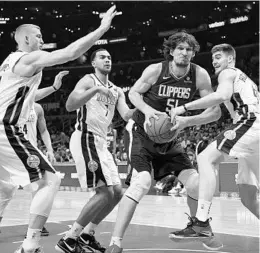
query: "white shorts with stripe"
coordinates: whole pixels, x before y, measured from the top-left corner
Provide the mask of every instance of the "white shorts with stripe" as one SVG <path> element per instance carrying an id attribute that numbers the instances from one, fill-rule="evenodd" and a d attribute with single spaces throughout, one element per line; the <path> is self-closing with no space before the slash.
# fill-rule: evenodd
<path id="1" fill-rule="evenodd" d="M 71 137 L 70 142 L 70 150 L 76 165 L 76 168 L 80 184 L 82 188 L 86 188 L 99 187 L 104 185 L 108 186 L 121 184 L 121 181 L 119 177 L 118 170 L 112 155 L 107 148 L 107 140 L 97 135 L 95 135 L 91 132 L 84 133 L 78 130 L 75 130 Z"/>
<path id="2" fill-rule="evenodd" d="M 242 157 L 247 158 L 245 157 L 250 156 L 257 152 L 259 157 L 259 144 L 260 124 L 260 120 L 259 116 L 256 117 L 252 117 L 248 119 L 241 120 L 235 124 L 234 124 L 228 129 L 222 132 L 217 138 L 217 148 L 230 156 L 238 158 Z"/>
<path id="3" fill-rule="evenodd" d="M 249 119 L 242 120 L 237 123 L 232 125 L 229 129 L 226 130 L 217 137 L 217 148 L 228 155 L 239 159 L 238 182 L 255 185 L 256 181 L 254 180 L 259 178 L 259 146 L 260 124 L 260 119 L 258 115 L 254 117 L 254 113 Z M 253 173 L 254 174 L 256 178 L 253 177 Z"/>
<path id="4" fill-rule="evenodd" d="M 23 132 L 19 131 L 19 130 L 16 126 L 0 124 L 0 180 L 10 181 L 17 185 L 25 186 L 44 177 L 45 171 L 56 173 L 55 169 L 53 168 L 51 164 L 47 159 L 47 157 L 43 155 L 41 151 L 31 144 L 24 136 Z"/>

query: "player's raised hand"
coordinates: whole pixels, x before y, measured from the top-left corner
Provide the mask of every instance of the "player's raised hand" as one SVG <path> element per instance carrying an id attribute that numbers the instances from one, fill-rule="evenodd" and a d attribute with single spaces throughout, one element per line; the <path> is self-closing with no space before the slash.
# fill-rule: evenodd
<path id="1" fill-rule="evenodd" d="M 117 14 L 116 10 L 116 6 L 114 4 L 113 6 L 109 8 L 105 14 L 103 16 L 101 22 L 101 27 L 105 29 L 106 31 L 110 28 L 112 20 L 115 16 Z"/>
<path id="2" fill-rule="evenodd" d="M 55 81 L 54 79 L 53 87 L 57 90 L 60 89 L 60 88 L 62 84 L 62 78 L 68 74 L 70 72 L 68 71 L 63 71 L 59 72 L 55 77 Z"/>

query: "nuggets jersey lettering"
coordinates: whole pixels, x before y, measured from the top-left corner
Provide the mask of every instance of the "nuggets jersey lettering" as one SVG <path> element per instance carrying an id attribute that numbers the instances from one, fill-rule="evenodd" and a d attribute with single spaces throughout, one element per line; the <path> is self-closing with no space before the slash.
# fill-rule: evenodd
<path id="1" fill-rule="evenodd" d="M 232 117 L 235 121 L 241 120 L 248 119 L 251 117 L 255 117 L 255 115 L 251 113 L 255 113 L 259 114 L 259 103 L 260 99 L 259 92 L 255 83 L 244 73 L 240 70 L 236 68 L 231 68 L 236 71 L 236 75 L 233 86 L 233 93 L 230 101 L 226 102 L 225 103 L 226 106 L 230 113 Z"/>
<path id="2" fill-rule="evenodd" d="M 119 94 L 116 86 L 109 81 L 107 88 L 109 88 L 113 95 L 113 100 L 104 95 L 99 93 L 97 93 L 84 105 L 77 110 L 77 121 L 75 127 L 77 129 L 84 132 L 90 131 L 94 134 L 98 135 L 106 139 L 107 137 L 107 130 L 112 121 Z M 105 86 L 94 74 L 90 74 L 90 76 L 94 81 L 94 85 L 99 86 Z"/>
<path id="3" fill-rule="evenodd" d="M 169 113 L 172 107 L 180 106 L 191 101 L 195 99 L 196 91 L 196 64 L 191 63 L 189 71 L 182 77 L 178 78 L 170 74 L 168 61 L 164 61 L 162 64 L 162 68 L 161 72 L 157 81 L 143 96 L 144 102 L 151 106 L 153 108 L 159 111 Z M 143 126 L 144 120 L 145 119 L 144 115 L 141 111 L 137 110 L 133 115 L 133 119 L 138 125 Z"/>
<path id="4" fill-rule="evenodd" d="M 25 136 L 34 146 L 37 146 L 37 116 L 34 105 L 33 106 L 30 111 L 29 117 L 24 126 L 24 130 Z"/>
<path id="5" fill-rule="evenodd" d="M 31 77 L 22 77 L 13 73 L 13 69 L 16 64 L 20 59 L 23 56 L 28 53 L 24 52 L 18 51 L 17 52 L 11 53 L 6 59 L 1 66 L 0 71 L 0 123 L 8 124 L 12 125 L 23 126 L 28 119 L 30 111 L 30 108 L 32 108 L 35 98 L 36 92 L 41 81 L 42 75 L 42 71 Z"/>

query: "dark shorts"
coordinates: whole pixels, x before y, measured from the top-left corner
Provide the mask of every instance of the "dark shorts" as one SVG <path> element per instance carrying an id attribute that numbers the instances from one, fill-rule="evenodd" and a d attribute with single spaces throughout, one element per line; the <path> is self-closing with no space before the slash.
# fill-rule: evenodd
<path id="1" fill-rule="evenodd" d="M 150 172 L 154 169 L 154 179 L 159 180 L 168 175 L 172 174 L 177 177 L 181 171 L 194 168 L 188 156 L 183 149 L 180 144 L 175 141 L 169 143 L 163 144 L 157 144 L 150 140 L 145 132 L 143 128 L 135 124 L 133 128 L 133 142 L 131 152 L 131 164 L 132 168 L 139 172 L 144 171 Z"/>

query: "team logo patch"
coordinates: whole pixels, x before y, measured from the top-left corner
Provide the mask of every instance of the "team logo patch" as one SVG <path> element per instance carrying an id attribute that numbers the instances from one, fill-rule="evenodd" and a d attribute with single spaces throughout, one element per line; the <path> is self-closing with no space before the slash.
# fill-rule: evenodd
<path id="1" fill-rule="evenodd" d="M 36 155 L 30 155 L 27 159 L 27 165 L 31 168 L 37 168 L 40 164 L 40 158 Z"/>
<path id="2" fill-rule="evenodd" d="M 224 137 L 229 140 L 234 140 L 236 137 L 236 132 L 233 130 L 229 130 L 225 132 L 224 133 Z"/>
<path id="3" fill-rule="evenodd" d="M 98 168 L 98 163 L 96 161 L 92 160 L 91 159 L 88 163 L 88 167 L 91 172 L 95 172 Z"/>

